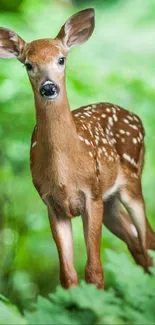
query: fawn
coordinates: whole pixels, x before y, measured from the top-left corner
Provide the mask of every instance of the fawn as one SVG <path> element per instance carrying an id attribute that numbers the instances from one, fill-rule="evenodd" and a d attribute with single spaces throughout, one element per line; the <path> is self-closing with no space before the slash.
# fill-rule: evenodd
<path id="1" fill-rule="evenodd" d="M 144 131 L 142 123 L 138 116 L 116 105 L 108 103 L 99 103 L 81 107 L 71 112 L 67 96 L 65 78 L 65 68 L 67 55 L 71 47 L 85 43 L 94 31 L 94 8 L 88 8 L 77 13 L 67 20 L 55 39 L 41 39 L 27 43 L 11 30 L 4 28 L 0 28 L 0 58 L 16 58 L 25 65 L 34 94 L 36 113 L 36 126 L 33 131 L 31 147 L 31 169 L 33 182 L 41 198 L 47 207 L 52 232 L 58 251 L 60 263 L 60 280 L 62 285 L 67 288 L 78 284 L 78 278 L 74 266 L 71 218 L 78 215 L 82 216 L 87 253 L 87 261 L 85 271 L 85 278 L 88 283 L 94 283 L 99 288 L 103 288 L 104 284 L 103 277 L 103 271 L 100 257 L 101 235 L 103 222 L 108 228 L 112 232 L 126 243 L 136 262 L 141 265 L 147 271 L 152 261 L 147 253 L 147 249 L 155 249 L 155 236 L 146 217 L 145 208 L 141 184 L 141 176 L 144 159 Z M 127 211 L 123 209 L 122 204 Z"/>

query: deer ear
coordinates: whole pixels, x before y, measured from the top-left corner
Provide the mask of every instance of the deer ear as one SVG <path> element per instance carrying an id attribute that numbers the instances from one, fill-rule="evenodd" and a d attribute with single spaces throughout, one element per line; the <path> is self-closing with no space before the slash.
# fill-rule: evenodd
<path id="1" fill-rule="evenodd" d="M 66 48 L 68 51 L 71 47 L 82 44 L 89 39 L 93 32 L 95 24 L 94 12 L 94 8 L 90 8 L 83 10 L 75 14 L 69 19 L 66 22 L 62 27 L 56 39 L 60 39 L 63 43 Z"/>
<path id="2" fill-rule="evenodd" d="M 25 45 L 25 41 L 19 37 L 16 33 L 11 30 L 4 28 L 0 27 L 0 58 L 17 58 L 20 60 Z"/>

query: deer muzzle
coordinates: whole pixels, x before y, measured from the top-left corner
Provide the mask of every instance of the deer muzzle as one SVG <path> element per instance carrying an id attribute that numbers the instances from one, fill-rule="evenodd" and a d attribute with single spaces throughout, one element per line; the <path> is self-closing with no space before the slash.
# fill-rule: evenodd
<path id="1" fill-rule="evenodd" d="M 46 98 L 47 99 L 53 99 L 57 97 L 59 93 L 59 91 L 60 91 L 58 86 L 54 83 L 53 82 L 48 80 L 49 81 L 46 81 L 42 84 L 40 88 L 40 92 L 41 96 Z"/>

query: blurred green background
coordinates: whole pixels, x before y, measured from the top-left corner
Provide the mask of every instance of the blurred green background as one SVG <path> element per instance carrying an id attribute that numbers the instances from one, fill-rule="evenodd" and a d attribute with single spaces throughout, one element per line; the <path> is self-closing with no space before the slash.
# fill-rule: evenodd
<path id="1" fill-rule="evenodd" d="M 96 7 L 96 26 L 94 34 L 86 44 L 78 48 L 72 50 L 68 58 L 67 69 L 67 86 L 71 109 L 99 101 L 107 101 L 117 104 L 135 112 L 140 116 L 144 124 L 146 132 L 146 151 L 145 166 L 143 176 L 143 189 L 147 207 L 147 214 L 152 226 L 155 228 L 155 201 L 154 197 L 155 181 L 155 111 L 155 49 L 154 45 L 155 35 L 155 0 L 121 0 L 86 1 L 48 0 L 13 0 L 0 0 L 0 26 L 14 29 L 26 42 L 38 38 L 55 37 L 61 26 L 69 16 L 82 8 L 92 6 Z M 9 298 L 22 309 L 29 306 L 36 298 L 38 294 L 45 295 L 54 290 L 59 282 L 59 266 L 57 252 L 51 234 L 46 209 L 32 184 L 29 166 L 29 153 L 31 133 L 35 124 L 35 115 L 32 91 L 24 68 L 17 60 L 0 60 L 0 203 L 0 292 Z M 80 278 L 83 278 L 86 258 L 81 219 L 76 217 L 73 222 L 75 249 L 75 262 Z M 109 248 L 117 252 L 128 252 L 124 244 L 103 228 L 102 249 L 102 257 L 103 265 L 106 265 L 105 249 Z M 105 284 L 108 288 L 108 279 L 105 273 Z"/>

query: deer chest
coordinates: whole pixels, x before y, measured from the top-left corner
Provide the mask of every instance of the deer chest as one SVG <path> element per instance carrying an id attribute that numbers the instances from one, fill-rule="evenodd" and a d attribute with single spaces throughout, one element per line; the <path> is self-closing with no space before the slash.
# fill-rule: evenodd
<path id="1" fill-rule="evenodd" d="M 54 167 L 52 163 L 49 164 L 48 159 L 42 163 L 42 161 L 38 159 L 34 159 L 31 168 L 33 182 L 42 199 L 49 209 L 52 209 L 58 215 L 64 217 L 70 218 L 73 216 L 77 216 L 81 214 L 85 208 L 85 198 L 84 194 L 82 190 L 81 182 L 79 183 L 79 174 L 77 173 L 77 169 L 72 167 L 67 157 L 63 155 L 57 161 L 54 165 Z"/>

